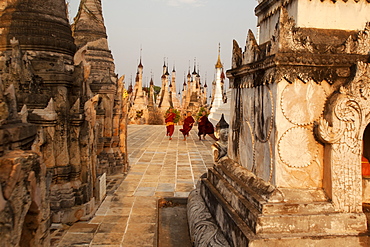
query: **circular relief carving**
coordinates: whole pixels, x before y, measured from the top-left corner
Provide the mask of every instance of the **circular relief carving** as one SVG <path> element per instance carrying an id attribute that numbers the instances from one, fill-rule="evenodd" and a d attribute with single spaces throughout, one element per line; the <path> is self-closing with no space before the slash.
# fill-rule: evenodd
<path id="1" fill-rule="evenodd" d="M 321 85 L 316 84 L 316 83 L 312 81 L 305 84 L 300 82 L 296 82 L 287 86 L 282 93 L 281 106 L 284 116 L 292 123 L 298 125 L 307 125 L 311 124 L 321 116 L 323 112 L 325 106 L 326 98 L 326 94 L 324 90 Z"/>
<path id="2" fill-rule="evenodd" d="M 254 114 L 254 131 L 256 139 L 263 143 L 267 142 L 270 138 L 272 131 L 273 127 L 274 115 L 274 110 L 273 112 L 274 107 L 273 98 L 271 90 L 266 86 L 260 86 L 255 88 L 254 95 L 253 116 Z"/>
<path id="3" fill-rule="evenodd" d="M 254 145 L 255 141 L 254 139 L 254 135 L 252 135 L 252 131 L 250 123 L 247 121 L 245 121 L 241 129 L 241 132 L 239 146 L 239 160 L 242 166 L 250 170 L 253 170 L 253 159 Z"/>
<path id="4" fill-rule="evenodd" d="M 259 177 L 266 181 L 267 181 L 271 182 L 272 178 L 273 168 L 272 161 L 273 163 L 272 154 L 272 147 L 270 141 L 264 143 L 256 141 L 255 145 L 254 162 L 255 168 L 254 173 Z"/>
<path id="5" fill-rule="evenodd" d="M 278 145 L 278 149 L 280 158 L 284 163 L 290 167 L 302 168 L 310 165 L 316 158 L 318 154 L 319 150 L 317 143 L 311 130 L 303 127 L 294 127 L 285 132 L 281 138 Z"/>

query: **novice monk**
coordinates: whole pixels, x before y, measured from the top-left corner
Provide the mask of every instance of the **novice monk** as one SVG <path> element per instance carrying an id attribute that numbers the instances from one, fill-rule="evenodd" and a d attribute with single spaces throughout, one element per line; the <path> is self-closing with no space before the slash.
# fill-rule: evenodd
<path id="1" fill-rule="evenodd" d="M 172 140 L 172 136 L 174 132 L 174 119 L 176 118 L 176 114 L 174 113 L 173 112 L 172 108 L 170 108 L 168 113 L 167 114 L 165 118 L 166 127 L 167 131 L 166 135 L 170 137 L 169 140 Z"/>
<path id="2" fill-rule="evenodd" d="M 195 121 L 194 120 L 192 116 L 191 117 L 191 112 L 187 112 L 187 116 L 184 120 L 183 124 L 183 128 L 179 130 L 183 133 L 184 137 L 184 141 L 186 141 L 186 136 L 189 136 L 189 133 L 192 128 Z"/>
<path id="3" fill-rule="evenodd" d="M 203 135 L 203 139 L 205 139 L 206 134 L 207 134 L 213 138 L 214 140 L 218 141 L 214 134 L 214 127 L 210 121 L 209 121 L 207 116 L 206 115 L 206 111 L 202 111 L 202 116 L 198 121 L 198 127 L 199 133 L 198 131 L 199 140 L 201 140 L 201 136 Z"/>

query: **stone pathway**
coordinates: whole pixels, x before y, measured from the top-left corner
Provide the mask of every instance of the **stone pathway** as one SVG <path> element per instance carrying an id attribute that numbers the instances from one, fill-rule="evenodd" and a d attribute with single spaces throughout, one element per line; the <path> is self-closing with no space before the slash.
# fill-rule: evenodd
<path id="1" fill-rule="evenodd" d="M 158 199 L 162 197 L 187 197 L 190 191 L 194 189 L 199 178 L 213 163 L 211 148 L 213 141 L 209 136 L 205 141 L 198 141 L 197 129 L 192 130 L 187 141 L 183 141 L 182 135 L 179 131 L 180 126 L 176 126 L 175 133 L 171 142 L 165 135 L 165 126 L 150 126 L 130 125 L 128 129 L 128 151 L 131 168 L 127 176 L 113 193 L 109 193 L 96 213 L 95 217 L 88 222 L 78 222 L 68 229 L 61 228 L 52 234 L 53 245 L 62 247 L 71 246 L 96 246 L 118 247 L 157 246 L 157 215 L 158 211 L 157 204 Z"/>

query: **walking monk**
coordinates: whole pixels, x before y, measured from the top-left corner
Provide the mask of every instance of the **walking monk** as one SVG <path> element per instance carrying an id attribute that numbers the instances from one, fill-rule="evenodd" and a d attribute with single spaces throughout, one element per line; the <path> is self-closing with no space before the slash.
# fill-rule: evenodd
<path id="1" fill-rule="evenodd" d="M 167 133 L 166 135 L 170 137 L 169 140 L 172 140 L 172 136 L 174 132 L 174 121 L 176 117 L 176 114 L 174 113 L 172 108 L 171 107 L 165 117 L 165 121 L 166 125 Z"/>
<path id="2" fill-rule="evenodd" d="M 179 130 L 183 133 L 184 137 L 184 141 L 186 141 L 186 136 L 189 136 L 189 133 L 192 128 L 195 121 L 193 117 L 191 116 L 191 112 L 188 111 L 187 113 L 187 117 L 184 120 L 183 124 L 183 128 Z"/>
<path id="3" fill-rule="evenodd" d="M 207 134 L 212 137 L 215 141 L 218 141 L 214 134 L 214 127 L 210 121 L 209 120 L 206 114 L 206 111 L 202 111 L 202 116 L 198 121 L 198 127 L 199 133 L 198 131 L 199 140 L 201 140 L 201 136 L 203 135 L 203 139 L 205 139 L 206 134 Z"/>

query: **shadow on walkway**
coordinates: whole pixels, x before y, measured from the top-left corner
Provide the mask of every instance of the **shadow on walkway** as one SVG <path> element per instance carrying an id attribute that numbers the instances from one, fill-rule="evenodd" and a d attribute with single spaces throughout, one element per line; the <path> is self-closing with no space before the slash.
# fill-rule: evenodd
<path id="1" fill-rule="evenodd" d="M 165 135 L 165 126 L 132 125 L 128 126 L 128 153 L 130 165 L 130 170 L 125 178 L 108 178 L 112 183 L 108 194 L 93 218 L 89 221 L 76 223 L 72 226 L 55 226 L 52 235 L 52 246 L 68 247 L 77 246 L 135 247 L 139 246 L 143 247 L 156 246 L 159 239 L 159 247 L 184 246 L 188 245 L 178 245 L 174 241 L 179 240 L 181 244 L 185 244 L 189 232 L 183 227 L 187 227 L 185 201 L 189 193 L 194 189 L 199 177 L 207 171 L 213 164 L 213 160 L 211 152 L 211 146 L 213 142 L 210 137 L 203 141 L 199 141 L 196 129 L 192 130 L 187 141 L 183 141 L 179 126 L 176 126 L 175 133 L 171 142 Z M 170 207 L 158 207 L 159 198 L 171 198 L 170 202 L 177 200 L 178 205 Z M 158 229 L 158 219 L 161 225 Z M 167 235 L 162 235 L 165 231 Z"/>

